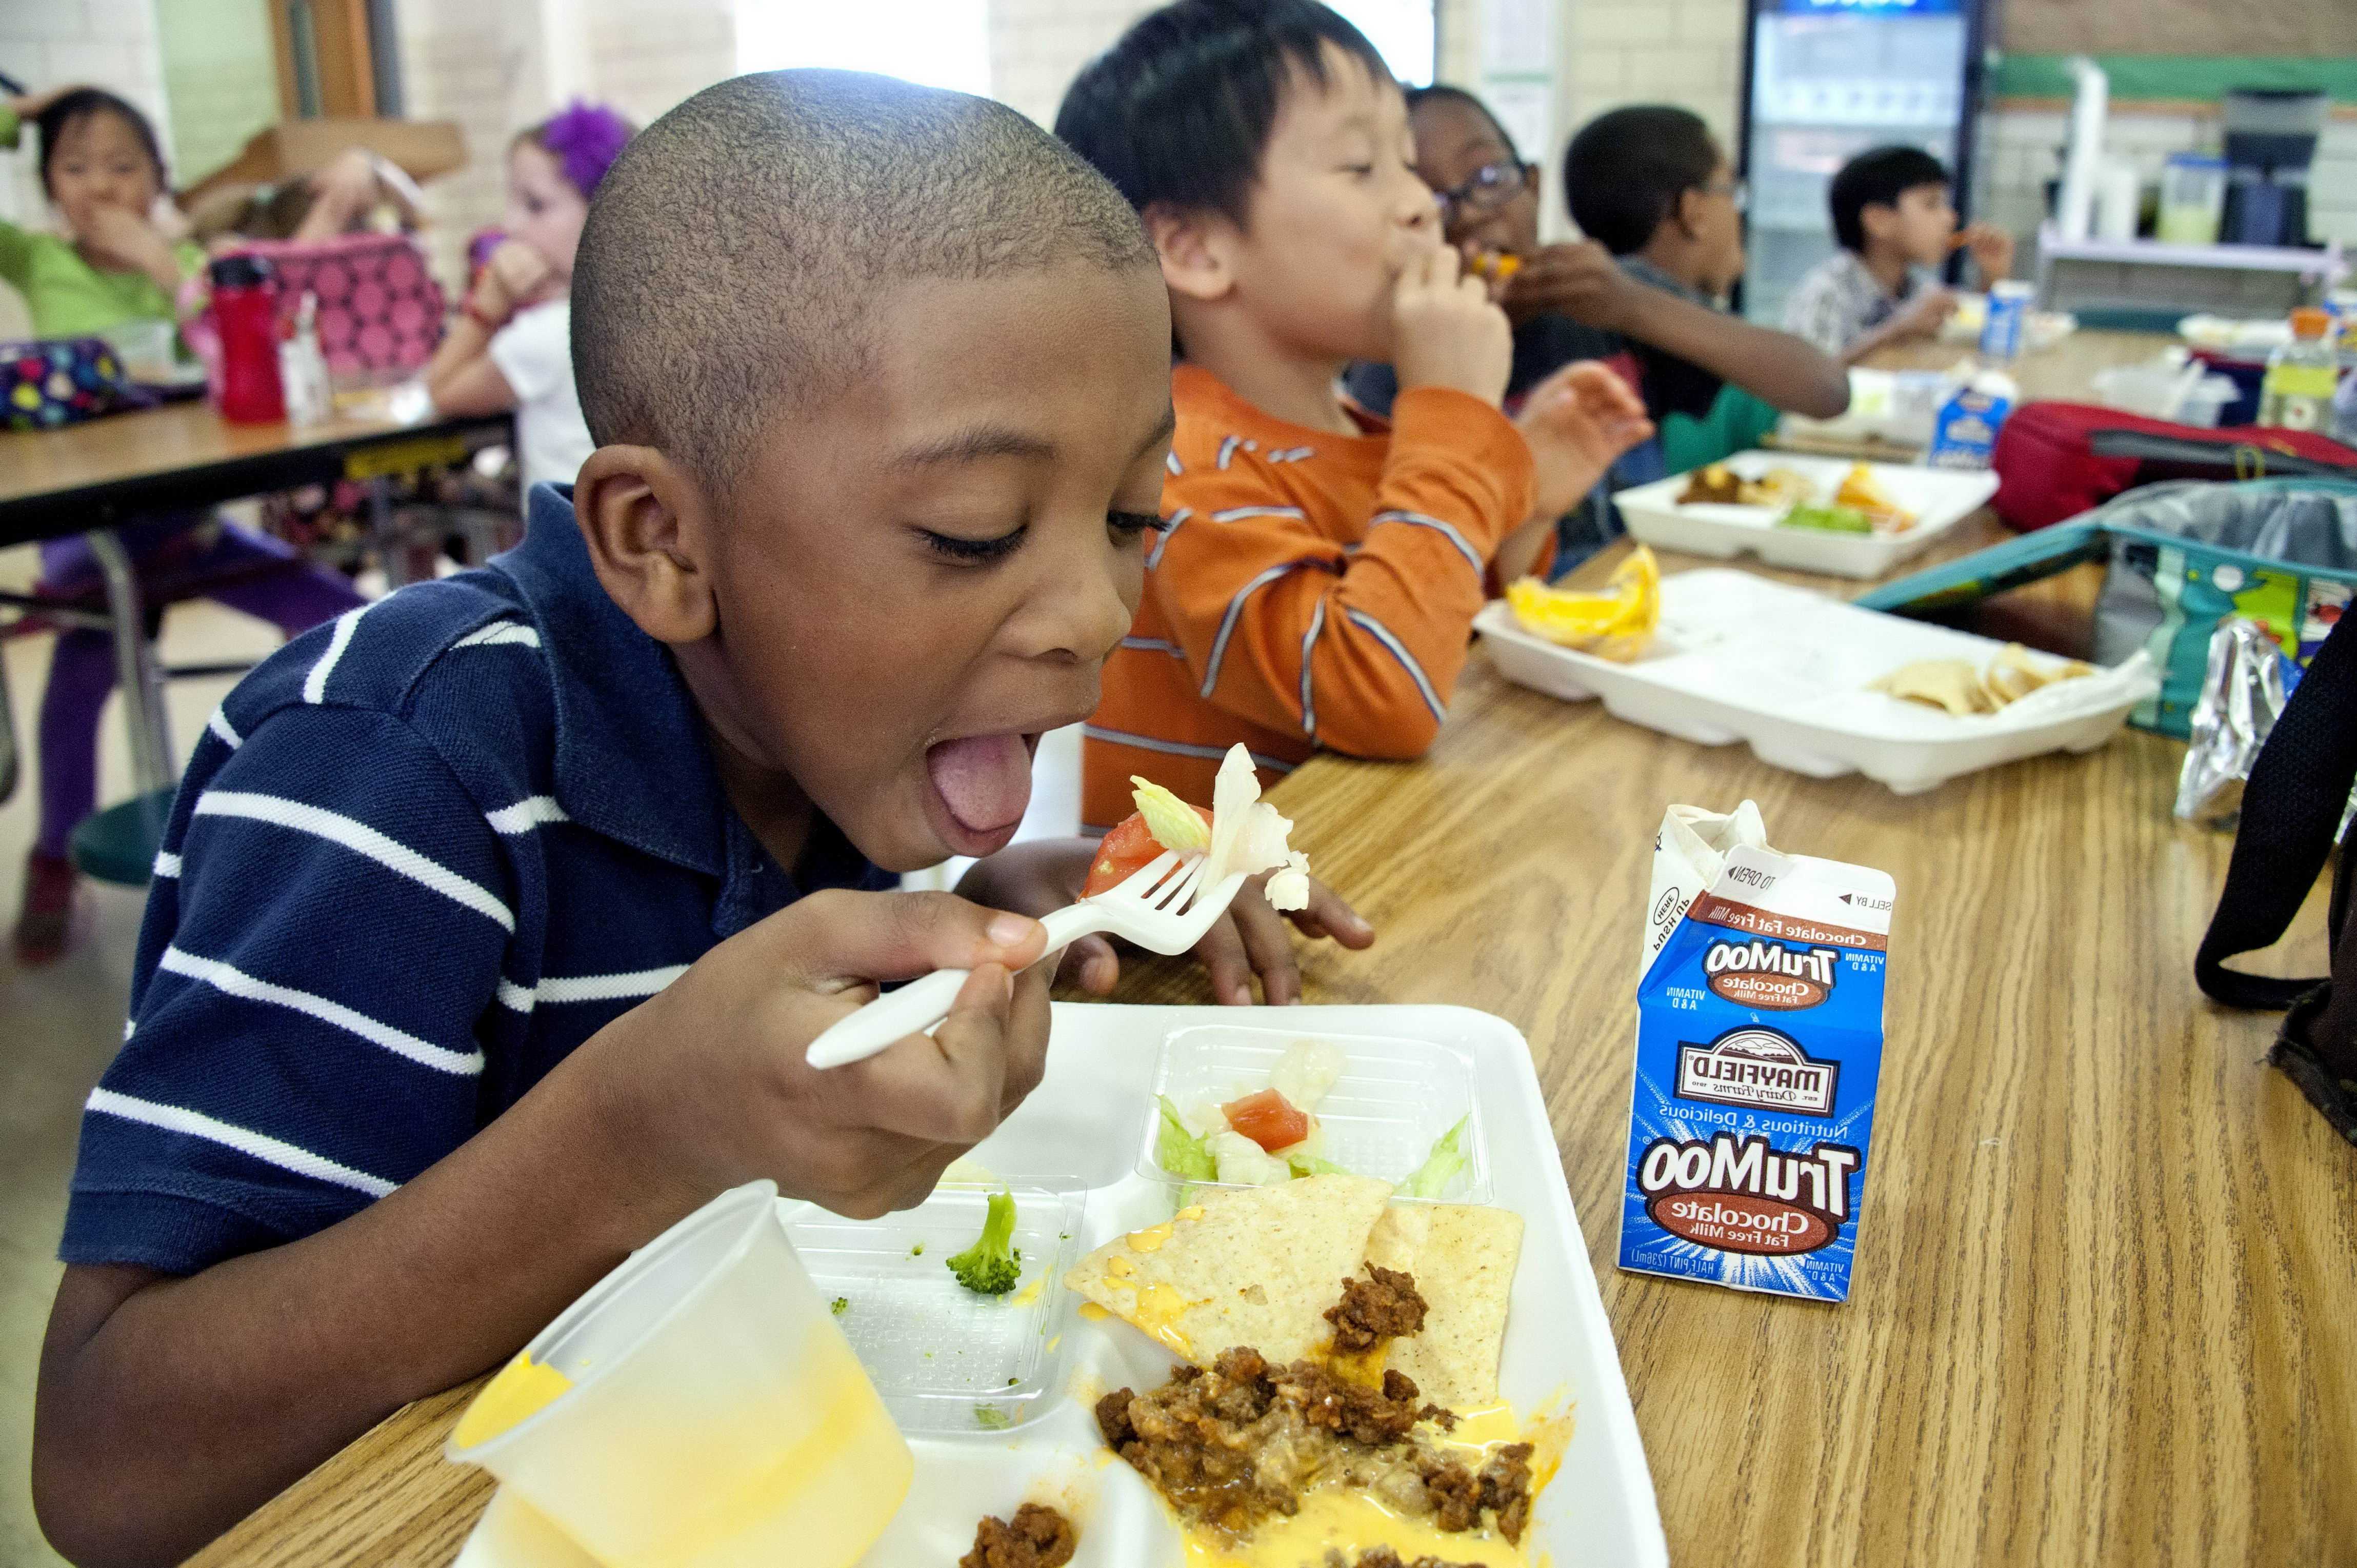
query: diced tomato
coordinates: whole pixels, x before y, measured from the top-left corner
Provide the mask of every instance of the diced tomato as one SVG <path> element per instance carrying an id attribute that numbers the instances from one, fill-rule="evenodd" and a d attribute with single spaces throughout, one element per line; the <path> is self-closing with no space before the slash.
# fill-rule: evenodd
<path id="1" fill-rule="evenodd" d="M 1232 1130 L 1271 1153 L 1293 1146 L 1308 1138 L 1312 1123 L 1308 1114 L 1294 1107 L 1277 1090 L 1269 1089 L 1224 1105 L 1222 1110 Z"/>
<path id="2" fill-rule="evenodd" d="M 1141 813 L 1133 813 L 1104 835 L 1082 890 L 1081 897 L 1092 897 L 1120 884 L 1165 852 L 1163 846 L 1154 839 Z M 1212 821 L 1210 810 L 1198 806 L 1194 808 L 1208 828 Z"/>

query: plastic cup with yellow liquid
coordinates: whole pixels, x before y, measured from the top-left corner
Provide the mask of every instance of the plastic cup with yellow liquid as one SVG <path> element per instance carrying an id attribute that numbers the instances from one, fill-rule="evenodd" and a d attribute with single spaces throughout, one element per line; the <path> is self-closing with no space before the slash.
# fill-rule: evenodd
<path id="1" fill-rule="evenodd" d="M 913 1456 L 784 1234 L 773 1184 L 763 1180 L 723 1194 L 631 1256 L 547 1326 L 476 1397 L 445 1448 L 450 1460 L 479 1466 L 607 1568 L 849 1567 L 877 1540 L 907 1497 Z"/>

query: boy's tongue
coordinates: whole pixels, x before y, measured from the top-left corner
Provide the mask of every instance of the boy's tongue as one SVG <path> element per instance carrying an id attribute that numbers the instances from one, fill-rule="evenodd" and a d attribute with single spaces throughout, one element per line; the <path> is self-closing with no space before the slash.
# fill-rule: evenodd
<path id="1" fill-rule="evenodd" d="M 960 824 L 977 832 L 987 832 L 1019 822 L 1028 808 L 1031 787 L 1031 758 L 1019 735 L 1005 734 L 972 736 L 939 743 L 926 753 L 931 782 Z"/>

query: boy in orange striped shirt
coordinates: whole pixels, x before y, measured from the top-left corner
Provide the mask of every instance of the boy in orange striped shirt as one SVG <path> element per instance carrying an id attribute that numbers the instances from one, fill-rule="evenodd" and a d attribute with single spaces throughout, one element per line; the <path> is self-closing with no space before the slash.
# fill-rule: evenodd
<path id="1" fill-rule="evenodd" d="M 1633 392 L 1601 365 L 1574 365 L 1534 390 L 1516 421 L 1499 412 L 1512 355 L 1507 317 L 1442 242 L 1435 200 L 1415 174 L 1404 97 L 1377 52 L 1350 23 L 1315 0 L 1179 0 L 1141 20 L 1067 92 L 1055 128 L 1138 207 L 1160 253 L 1181 360 L 1173 376 L 1178 427 L 1143 602 L 1130 635 L 1106 664 L 1103 702 L 1085 733 L 1082 820 L 1100 831 L 1128 813 L 1129 775 L 1146 775 L 1190 800 L 1208 800 L 1220 757 L 1232 743 L 1246 744 L 1268 783 L 1323 746 L 1361 757 L 1415 757 L 1433 740 L 1485 596 L 1552 555 L 1554 521 L 1651 428 Z M 1394 363 L 1402 387 L 1388 424 L 1344 401 L 1338 378 L 1355 359 Z"/>

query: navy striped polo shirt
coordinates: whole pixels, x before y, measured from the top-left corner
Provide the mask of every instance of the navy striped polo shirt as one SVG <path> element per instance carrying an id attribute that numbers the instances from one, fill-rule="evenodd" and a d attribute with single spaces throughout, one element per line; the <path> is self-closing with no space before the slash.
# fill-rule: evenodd
<path id="1" fill-rule="evenodd" d="M 178 791 L 145 913 L 124 1047 L 87 1101 L 60 1256 L 70 1263 L 130 1263 L 181 1273 L 325 1229 L 426 1169 L 517 1101 L 580 1042 L 670 982 L 713 945 L 820 886 L 882 889 L 895 884 L 822 822 L 798 881 L 770 856 L 726 800 L 691 697 L 665 650 L 622 614 L 596 579 L 565 490 L 543 484 L 532 492 L 523 544 L 478 571 L 406 588 L 294 639 L 240 682 L 211 719 Z"/>

